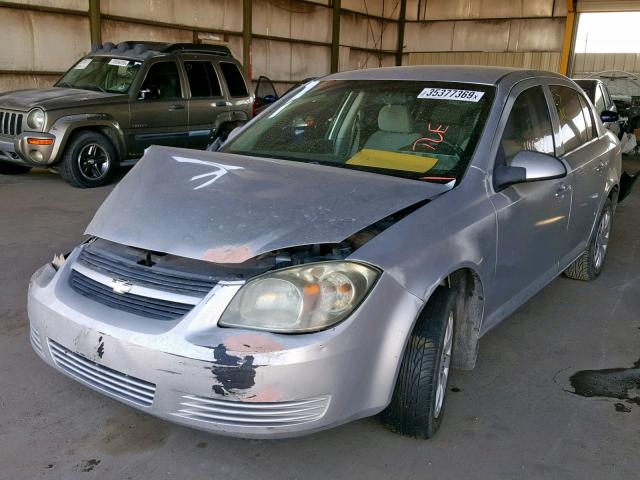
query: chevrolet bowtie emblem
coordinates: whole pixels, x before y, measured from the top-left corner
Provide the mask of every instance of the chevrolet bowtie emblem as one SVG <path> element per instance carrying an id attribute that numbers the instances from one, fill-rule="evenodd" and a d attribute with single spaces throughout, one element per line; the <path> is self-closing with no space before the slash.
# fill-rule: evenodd
<path id="1" fill-rule="evenodd" d="M 114 293 L 119 294 L 124 294 L 130 292 L 133 286 L 133 284 L 124 280 L 118 279 L 113 279 L 111 282 L 111 287 Z"/>

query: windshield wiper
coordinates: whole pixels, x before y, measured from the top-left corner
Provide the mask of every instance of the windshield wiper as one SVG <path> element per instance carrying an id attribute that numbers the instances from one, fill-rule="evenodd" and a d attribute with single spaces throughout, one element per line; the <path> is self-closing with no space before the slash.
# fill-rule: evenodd
<path id="1" fill-rule="evenodd" d="M 67 82 L 59 82 L 54 86 L 58 87 L 63 88 L 74 88 L 73 85 Z"/>
<path id="2" fill-rule="evenodd" d="M 107 91 L 103 88 L 98 85 L 81 85 L 83 86 L 78 86 L 75 88 L 85 89 L 95 91 L 99 91 L 105 93 L 107 93 Z"/>

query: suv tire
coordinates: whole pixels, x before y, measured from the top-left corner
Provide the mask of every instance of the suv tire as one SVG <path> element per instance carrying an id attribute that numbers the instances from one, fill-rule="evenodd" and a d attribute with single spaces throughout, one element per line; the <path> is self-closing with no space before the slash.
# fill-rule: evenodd
<path id="1" fill-rule="evenodd" d="M 383 423 L 393 431 L 403 435 L 426 439 L 432 437 L 438 429 L 443 417 L 457 311 L 456 304 L 456 289 L 439 288 L 434 293 L 418 319 L 406 347 L 393 395 L 391 403 L 382 414 Z"/>
<path id="2" fill-rule="evenodd" d="M 92 131 L 83 131 L 73 135 L 66 147 L 59 168 L 60 175 L 72 186 L 80 188 L 91 188 L 108 184 L 112 179 L 117 163 L 117 153 L 112 143 L 107 137 L 100 133 Z"/>
<path id="3" fill-rule="evenodd" d="M 607 250 L 610 234 L 613 215 L 613 206 L 611 200 L 607 199 L 599 216 L 597 225 L 593 232 L 586 249 L 563 273 L 569 278 L 586 281 L 590 281 L 596 279 L 602 271 Z"/>
<path id="4" fill-rule="evenodd" d="M 0 162 L 0 174 L 9 175 L 20 174 L 24 174 L 28 173 L 31 169 L 31 167 L 18 165 L 13 164 L 9 163 Z"/>

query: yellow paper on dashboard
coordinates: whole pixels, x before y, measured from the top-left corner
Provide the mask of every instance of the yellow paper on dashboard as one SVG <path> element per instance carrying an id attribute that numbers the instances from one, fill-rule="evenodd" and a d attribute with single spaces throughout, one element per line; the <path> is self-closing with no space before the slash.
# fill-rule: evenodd
<path id="1" fill-rule="evenodd" d="M 426 172 L 434 167 L 438 161 L 436 158 L 419 156 L 417 155 L 386 151 L 370 149 L 365 148 L 357 153 L 346 162 L 347 165 L 370 167 L 401 171 L 420 173 Z"/>

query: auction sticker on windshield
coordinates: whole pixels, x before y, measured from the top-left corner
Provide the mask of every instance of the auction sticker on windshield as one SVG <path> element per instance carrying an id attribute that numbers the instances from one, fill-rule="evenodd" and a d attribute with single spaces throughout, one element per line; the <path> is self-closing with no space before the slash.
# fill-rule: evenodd
<path id="1" fill-rule="evenodd" d="M 79 69 L 83 70 L 84 69 L 91 63 L 92 59 L 88 58 L 82 60 L 75 65 L 74 69 Z"/>
<path id="2" fill-rule="evenodd" d="M 483 96 L 485 92 L 477 91 L 456 89 L 436 88 L 429 88 L 424 89 L 419 93 L 417 98 L 424 99 L 441 99 L 462 101 L 471 102 L 478 102 Z"/>
<path id="3" fill-rule="evenodd" d="M 130 62 L 129 60 L 113 58 L 108 63 L 109 65 L 120 66 L 128 66 Z"/>

